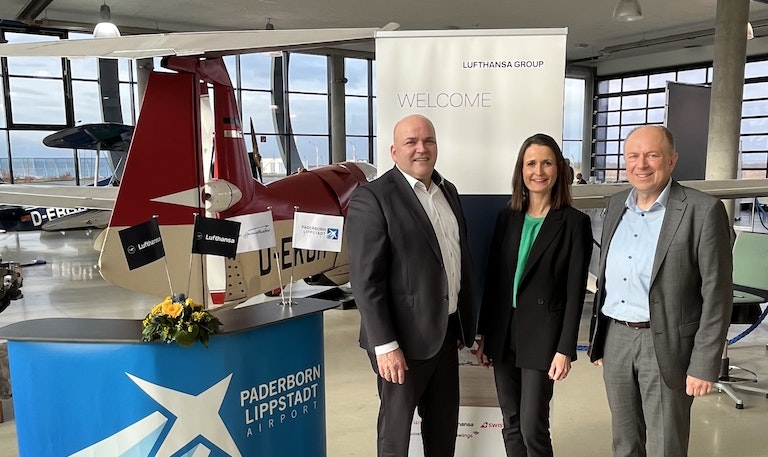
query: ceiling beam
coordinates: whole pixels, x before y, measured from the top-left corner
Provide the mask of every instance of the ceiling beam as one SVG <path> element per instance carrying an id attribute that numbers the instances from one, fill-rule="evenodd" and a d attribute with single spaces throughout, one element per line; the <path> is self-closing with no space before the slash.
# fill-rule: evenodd
<path id="1" fill-rule="evenodd" d="M 16 20 L 24 22 L 30 22 L 35 20 L 54 0 L 29 0 L 25 6 L 21 9 L 17 15 Z"/>

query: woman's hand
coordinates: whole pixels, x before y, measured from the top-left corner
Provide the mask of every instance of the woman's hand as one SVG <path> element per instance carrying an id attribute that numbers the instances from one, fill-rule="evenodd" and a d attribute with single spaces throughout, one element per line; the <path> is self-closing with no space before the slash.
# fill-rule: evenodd
<path id="1" fill-rule="evenodd" d="M 475 355 L 477 359 L 479 364 L 486 367 L 490 367 L 492 364 L 489 358 L 483 353 L 484 347 L 484 339 L 485 338 L 481 337 L 475 340 L 477 344 L 477 349 L 470 350 L 471 353 Z"/>
<path id="2" fill-rule="evenodd" d="M 551 379 L 555 381 L 559 381 L 565 379 L 570 371 L 571 367 L 571 359 L 570 357 L 560 353 L 556 353 L 553 359 L 549 370 L 548 375 Z"/>

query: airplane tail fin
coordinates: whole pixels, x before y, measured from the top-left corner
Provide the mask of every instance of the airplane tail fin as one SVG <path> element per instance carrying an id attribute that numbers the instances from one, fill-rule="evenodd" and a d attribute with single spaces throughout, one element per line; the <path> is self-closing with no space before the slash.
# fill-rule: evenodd
<path id="1" fill-rule="evenodd" d="M 337 164 L 288 176 L 266 186 L 255 180 L 248 162 L 241 122 L 232 87 L 223 60 L 172 57 L 164 65 L 178 73 L 151 73 L 141 114 L 137 123 L 114 210 L 104 240 L 100 262 L 102 276 L 115 284 L 161 297 L 181 292 L 206 303 L 212 297 L 214 304 L 238 302 L 298 279 L 326 272 L 343 283 L 348 272 L 348 260 L 342 239 L 342 252 L 335 253 L 292 248 L 293 219 L 296 211 L 345 216 L 352 190 L 366 181 L 367 171 L 353 163 Z M 205 262 L 197 255 L 191 255 L 194 215 L 208 213 L 210 217 L 227 218 L 263 212 L 271 208 L 278 246 L 259 251 L 240 253 L 234 260 L 208 256 Z M 165 262 L 157 261 L 133 270 L 129 269 L 118 234 L 119 230 L 144 222 L 157 215 L 165 250 Z M 202 158 L 207 147 L 200 108 L 201 82 L 213 86 L 213 168 Z"/>
<path id="2" fill-rule="evenodd" d="M 200 258 L 191 258 L 192 226 L 195 214 L 203 214 L 204 208 L 201 191 L 204 181 L 200 150 L 199 82 L 195 74 L 152 72 L 149 77 L 142 108 L 131 143 L 122 180 L 104 241 L 99 263 L 102 276 L 112 283 L 130 289 L 146 292 L 159 297 L 185 291 L 191 271 L 202 271 Z M 166 273 L 165 261 L 158 261 L 134 270 L 129 270 L 118 233 L 122 229 L 141 223 L 157 215 L 165 246 L 167 266 L 170 276 L 170 286 Z M 199 299 L 204 294 L 199 272 L 192 281 L 188 295 Z"/>

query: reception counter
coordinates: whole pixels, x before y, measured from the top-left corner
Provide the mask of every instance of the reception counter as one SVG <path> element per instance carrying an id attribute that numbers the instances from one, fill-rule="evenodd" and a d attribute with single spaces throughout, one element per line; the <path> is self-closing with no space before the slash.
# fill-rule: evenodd
<path id="1" fill-rule="evenodd" d="M 212 336 L 208 348 L 197 342 L 191 348 L 158 342 L 140 343 L 141 320 L 116 319 L 55 318 L 24 321 L 0 328 L 0 338 L 7 339 L 20 457 L 71 456 L 211 456 L 326 456 L 323 322 L 322 311 L 338 306 L 338 302 L 304 298 L 287 307 L 271 302 L 216 313 L 223 324 L 222 333 Z"/>

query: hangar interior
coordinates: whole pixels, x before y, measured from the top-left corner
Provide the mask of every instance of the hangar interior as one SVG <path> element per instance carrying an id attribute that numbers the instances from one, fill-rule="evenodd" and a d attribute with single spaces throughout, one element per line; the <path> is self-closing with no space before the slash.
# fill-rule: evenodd
<path id="1" fill-rule="evenodd" d="M 612 20 L 618 0 L 590 2 L 554 1 L 469 2 L 464 0 L 417 2 L 398 0 L 360 6 L 347 0 L 281 2 L 221 0 L 213 6 L 207 1 L 87 0 L 7 0 L 0 4 L 0 38 L 10 43 L 65 38 L 90 38 L 103 4 L 110 7 L 111 19 L 123 35 L 191 31 L 349 27 L 378 27 L 396 21 L 402 30 L 487 29 L 568 27 L 563 149 L 577 170 L 596 182 L 624 181 L 621 141 L 636 124 L 664 123 L 668 81 L 697 86 L 712 84 L 716 72 L 715 51 L 719 28 L 718 9 L 733 2 L 746 5 L 753 38 L 747 40 L 739 145 L 738 174 L 744 178 L 768 178 L 768 2 L 753 0 L 691 0 L 684 2 L 641 0 L 643 19 L 631 21 Z M 375 129 L 375 56 L 372 42 L 307 53 L 229 56 L 225 59 L 236 86 L 242 117 L 256 119 L 256 129 L 243 132 L 260 140 L 266 178 L 277 179 L 303 166 L 318 166 L 344 160 L 366 160 L 375 164 L 377 133 Z M 93 104 L 99 98 L 95 59 L 67 62 L 57 58 L 40 63 L 1 58 L 3 108 L 0 115 L 0 177 L 8 182 L 68 180 L 78 183 L 103 176 L 100 168 L 75 168 L 71 152 L 60 155 L 57 171 L 24 151 L 50 133 L 83 122 L 101 122 L 105 113 Z M 25 268 L 24 296 L 0 314 L 0 325 L 43 317 L 89 317 L 142 318 L 156 298 L 106 284 L 95 267 L 99 255 L 92 247 L 99 230 L 81 230 L 65 232 L 8 232 L 0 235 L 2 260 L 45 261 Z M 365 353 L 356 345 L 360 319 L 356 310 L 339 308 L 325 312 L 327 454 L 331 456 L 374 455 L 377 405 L 375 377 Z M 600 371 L 581 356 L 568 380 L 557 385 L 552 406 L 552 433 L 556 454 L 597 457 L 610 455 L 610 418 Z M 713 393 L 694 402 L 690 455 L 734 455 L 764 457 L 768 451 L 768 436 L 764 433 L 768 400 L 759 394 L 739 393 L 746 406 L 738 410 L 727 394 Z M 764 323 L 728 350 L 732 362 L 758 372 L 761 386 L 768 386 L 768 324 Z M 271 93 L 282 91 L 298 111 L 311 112 L 315 119 L 296 121 L 290 136 L 297 152 L 294 162 L 279 160 L 284 135 L 270 117 Z M 139 108 L 137 63 L 125 60 L 119 62 L 119 122 L 134 124 Z M 493 403 L 493 381 L 486 370 L 465 369 L 463 392 L 474 401 Z M 5 421 L 0 424 L 0 457 L 17 457 L 12 397 L 3 401 Z M 736 206 L 736 223 L 755 231 L 768 231 L 749 209 L 751 202 Z M 346 91 L 342 102 L 330 100 L 330 85 L 342 75 Z M 591 300 L 588 296 L 578 343 L 585 345 Z M 340 109 L 346 113 L 346 128 L 331 125 L 329 112 Z M 286 71 L 285 81 L 274 89 L 275 61 Z M 601 223 L 600 211 L 592 211 L 593 230 L 598 240 Z M 730 339 L 745 330 L 749 324 L 732 324 Z M 40 104 L 52 98 L 50 110 Z"/>

